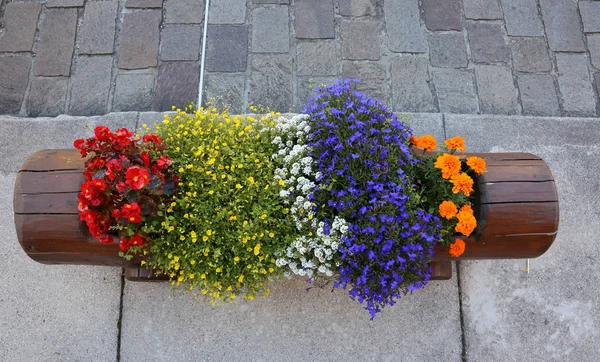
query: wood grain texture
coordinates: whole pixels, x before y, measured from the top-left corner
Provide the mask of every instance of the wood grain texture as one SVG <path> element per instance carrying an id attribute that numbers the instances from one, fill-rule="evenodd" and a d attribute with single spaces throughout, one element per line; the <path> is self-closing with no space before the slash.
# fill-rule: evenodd
<path id="1" fill-rule="evenodd" d="M 53 150 L 42 150 L 35 153 L 27 159 L 21 167 L 20 171 L 35 171 L 39 172 L 44 171 L 71 170 L 81 170 L 83 173 L 84 167 L 84 160 L 81 156 L 78 150 L 72 149 L 67 150 L 63 149 Z"/>
<path id="2" fill-rule="evenodd" d="M 516 203 L 539 202 L 558 202 L 558 197 L 554 181 L 547 181 L 545 182 L 513 182 L 487 183 L 479 185 L 481 204 L 496 203 Z"/>
<path id="3" fill-rule="evenodd" d="M 74 170 L 72 171 L 59 171 L 37 172 L 19 172 L 17 177 L 15 193 L 23 194 L 56 193 L 80 192 L 80 187 L 79 186 L 84 180 L 81 170 Z"/>

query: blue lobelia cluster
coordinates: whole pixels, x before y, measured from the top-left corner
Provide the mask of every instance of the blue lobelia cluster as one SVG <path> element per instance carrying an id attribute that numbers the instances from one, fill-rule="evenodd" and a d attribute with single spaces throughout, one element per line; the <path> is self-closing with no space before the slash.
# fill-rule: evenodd
<path id="1" fill-rule="evenodd" d="M 419 162 L 410 152 L 409 147 L 412 131 L 379 101 L 352 90 L 355 80 L 346 79 L 319 89 L 320 94 L 310 99 L 303 112 L 309 114 L 310 133 L 308 137 L 308 145 L 312 150 L 311 157 L 318 162 L 317 185 L 309 197 L 315 205 L 317 217 L 325 222 L 325 233 L 328 233 L 333 217 L 338 216 L 348 221 L 348 231 L 341 239 L 339 250 L 342 261 L 339 271 L 339 279 L 334 285 L 348 290 L 351 298 L 365 305 L 372 318 L 386 305 L 392 305 L 405 293 L 424 287 L 431 275 L 429 264 L 436 241 L 440 239 L 440 222 L 439 218 L 422 209 L 412 175 L 412 166 Z"/>

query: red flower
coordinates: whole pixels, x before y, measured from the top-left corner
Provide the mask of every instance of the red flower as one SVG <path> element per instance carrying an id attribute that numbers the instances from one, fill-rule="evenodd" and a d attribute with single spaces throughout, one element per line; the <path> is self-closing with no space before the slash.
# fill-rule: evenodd
<path id="1" fill-rule="evenodd" d="M 79 150 L 82 156 L 83 157 L 85 157 L 87 155 L 87 151 L 85 149 L 85 141 L 82 139 L 78 139 L 74 141 L 74 147 Z"/>
<path id="2" fill-rule="evenodd" d="M 124 147 L 128 146 L 131 142 L 130 136 L 131 137 L 134 133 L 130 131 L 129 131 L 125 128 L 121 128 L 117 130 L 113 143 L 113 145 L 117 146 L 116 145 Z"/>
<path id="3" fill-rule="evenodd" d="M 113 241 L 113 237 L 108 235 L 104 235 L 99 238 L 99 241 L 102 243 L 112 243 Z"/>
<path id="4" fill-rule="evenodd" d="M 140 156 L 145 167 L 150 167 L 150 157 L 147 152 L 142 152 L 140 155 Z"/>
<path id="5" fill-rule="evenodd" d="M 103 191 L 105 190 L 107 186 L 103 179 L 94 179 L 93 178 L 92 183 L 93 186 L 101 191 Z"/>
<path id="6" fill-rule="evenodd" d="M 153 142 L 158 145 L 159 145 L 163 142 L 162 141 L 158 136 L 152 134 L 148 134 L 143 136 L 142 141 L 145 143 Z"/>
<path id="7" fill-rule="evenodd" d="M 165 155 L 161 155 L 159 159 L 156 161 L 157 165 L 161 168 L 163 168 L 165 165 L 170 166 L 172 162 L 170 158 L 169 157 Z"/>
<path id="8" fill-rule="evenodd" d="M 105 126 L 97 126 L 94 131 L 96 138 L 101 141 L 105 141 L 110 140 L 113 136 L 113 135 L 109 128 Z"/>
<path id="9" fill-rule="evenodd" d="M 143 246 L 144 242 L 144 239 L 140 236 L 136 235 L 131 238 L 131 239 L 127 240 L 127 238 L 123 237 L 121 237 L 119 246 L 121 251 L 126 251 L 132 247 L 133 246 Z"/>
<path id="10" fill-rule="evenodd" d="M 147 170 L 138 166 L 132 166 L 127 169 L 126 174 L 126 182 L 132 189 L 137 190 L 141 189 L 150 182 L 150 178 L 148 170 Z"/>
<path id="11" fill-rule="evenodd" d="M 125 192 L 127 188 L 127 184 L 126 183 L 121 181 L 122 182 L 117 183 L 116 187 L 118 191 L 118 192 L 122 193 L 126 193 Z"/>
<path id="12" fill-rule="evenodd" d="M 130 204 L 125 204 L 122 209 L 120 213 L 122 217 L 127 218 L 128 222 L 133 223 L 137 223 L 141 222 L 141 210 L 137 202 L 133 202 Z"/>

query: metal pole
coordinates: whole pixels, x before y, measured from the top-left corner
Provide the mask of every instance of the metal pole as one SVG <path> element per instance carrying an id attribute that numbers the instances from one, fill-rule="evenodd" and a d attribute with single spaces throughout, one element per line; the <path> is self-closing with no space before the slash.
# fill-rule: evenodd
<path id="1" fill-rule="evenodd" d="M 207 28 L 208 22 L 209 8 L 210 0 L 206 0 L 205 12 L 204 21 L 203 35 L 202 50 L 201 58 L 200 73 L 200 78 L 198 95 L 197 108 L 202 107 L 203 93 L 203 82 L 204 78 L 205 58 L 206 50 Z"/>

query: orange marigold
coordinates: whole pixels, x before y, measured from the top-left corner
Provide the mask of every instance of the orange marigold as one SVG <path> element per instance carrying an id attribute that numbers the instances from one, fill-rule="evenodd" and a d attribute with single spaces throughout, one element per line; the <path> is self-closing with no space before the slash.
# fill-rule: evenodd
<path id="1" fill-rule="evenodd" d="M 451 201 L 443 201 L 439 206 L 439 212 L 441 216 L 449 220 L 454 217 L 455 217 L 458 211 L 457 206 Z"/>
<path id="2" fill-rule="evenodd" d="M 449 254 L 453 257 L 458 257 L 462 255 L 464 253 L 465 249 L 465 243 L 462 239 L 456 238 L 455 242 L 451 244 L 450 243 Z"/>
<path id="3" fill-rule="evenodd" d="M 463 205 L 459 211 L 460 212 L 466 212 L 471 214 L 475 213 L 470 205 L 471 204 L 465 204 L 464 207 Z"/>
<path id="4" fill-rule="evenodd" d="M 463 154 L 466 149 L 463 138 L 459 136 L 455 136 L 455 137 L 447 139 L 444 142 L 450 151 L 451 150 L 455 149 L 461 151 Z"/>
<path id="5" fill-rule="evenodd" d="M 461 168 L 461 164 L 460 160 L 457 156 L 451 155 L 447 153 L 443 153 L 445 154 L 438 156 L 434 164 L 435 167 L 442 170 L 442 178 L 447 179 L 459 173 Z"/>
<path id="6" fill-rule="evenodd" d="M 486 162 L 482 158 L 474 156 L 470 157 L 467 157 L 466 162 L 469 167 L 478 175 L 479 175 L 483 174 L 486 169 Z"/>
<path id="7" fill-rule="evenodd" d="M 454 185 L 452 191 L 454 193 L 458 193 L 462 192 L 468 197 L 474 191 L 473 186 L 474 182 L 473 179 L 466 174 L 467 173 L 460 173 L 456 174 L 451 177 L 450 182 Z"/>
<path id="8" fill-rule="evenodd" d="M 431 152 L 437 148 L 437 143 L 434 137 L 428 134 L 420 137 L 415 136 L 411 137 L 411 143 L 418 148 L 422 148 L 426 150 Z"/>
<path id="9" fill-rule="evenodd" d="M 460 212 L 456 215 L 459 221 L 455 228 L 455 231 L 460 233 L 468 237 L 474 230 L 477 225 L 476 220 L 472 213 L 466 212 Z"/>

